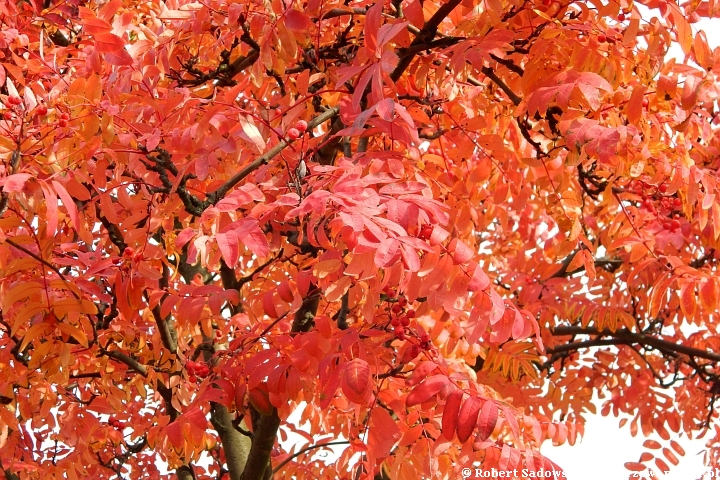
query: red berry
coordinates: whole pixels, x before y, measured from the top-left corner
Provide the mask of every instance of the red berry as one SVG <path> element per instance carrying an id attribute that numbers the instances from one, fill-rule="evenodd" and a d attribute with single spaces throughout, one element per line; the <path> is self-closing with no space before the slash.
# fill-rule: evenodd
<path id="1" fill-rule="evenodd" d="M 282 109 L 278 107 L 278 108 L 275 109 L 275 115 L 278 116 L 282 115 Z"/>
<path id="2" fill-rule="evenodd" d="M 665 230 L 669 230 L 671 228 L 671 224 L 668 222 L 663 222 L 663 225 L 662 225 Z"/>
<path id="3" fill-rule="evenodd" d="M 64 128 L 65 126 L 66 128 L 68 124 L 67 120 L 60 119 L 58 123 L 59 127 Z"/>
<path id="4" fill-rule="evenodd" d="M 418 237 L 422 239 L 428 239 L 431 237 L 433 230 L 434 226 L 427 224 L 426 224 L 421 227 Z"/>
<path id="5" fill-rule="evenodd" d="M 606 35 L 602 34 L 600 34 L 597 38 L 598 42 L 603 43 L 604 43 L 608 40 L 607 39 Z"/>
<path id="6" fill-rule="evenodd" d="M 398 305 L 400 305 L 402 307 L 406 306 L 408 302 L 406 298 L 403 297 L 398 299 Z"/>
<path id="7" fill-rule="evenodd" d="M 421 349 L 420 346 L 416 345 L 412 345 L 410 348 L 410 354 L 411 358 L 413 358 L 417 357 L 420 353 Z"/>
<path id="8" fill-rule="evenodd" d="M 129 257 L 133 255 L 134 253 L 134 249 L 130 247 L 126 247 L 123 252 L 123 255 Z"/>
<path id="9" fill-rule="evenodd" d="M 402 326 L 398 326 L 393 329 L 395 330 L 393 330 L 396 335 L 402 334 L 404 333 L 404 329 Z"/>
<path id="10" fill-rule="evenodd" d="M 385 292 L 386 296 L 390 298 L 395 298 L 396 293 L 394 289 L 392 288 L 387 288 Z"/>
<path id="11" fill-rule="evenodd" d="M 8 111 L 3 114 L 3 118 L 8 121 L 13 119 L 14 117 L 14 115 L 10 112 Z"/>
<path id="12" fill-rule="evenodd" d="M 399 317 L 396 317 L 391 320 L 391 325 L 394 327 L 402 326 L 401 322 Z"/>
<path id="13" fill-rule="evenodd" d="M 36 113 L 41 116 L 43 116 L 47 114 L 48 110 L 46 106 L 42 104 L 36 107 Z"/>
<path id="14" fill-rule="evenodd" d="M 67 113 L 63 112 L 60 116 L 60 119 L 63 120 L 68 120 L 70 119 L 70 115 Z"/>
<path id="15" fill-rule="evenodd" d="M 416 315 L 416 313 L 414 309 L 409 309 L 408 311 L 407 309 L 406 316 L 409 318 L 414 318 Z"/>
<path id="16" fill-rule="evenodd" d="M 671 228 L 676 229 L 680 227 L 681 225 L 679 220 L 673 219 L 670 224 L 671 226 Z"/>
<path id="17" fill-rule="evenodd" d="M 308 127 L 307 122 L 303 120 L 299 120 L 295 125 L 295 129 L 296 129 L 300 132 L 304 132 L 306 131 Z"/>
<path id="18" fill-rule="evenodd" d="M 649 100 L 647 98 L 643 98 L 642 105 L 642 106 L 646 108 L 649 104 Z"/>
<path id="19" fill-rule="evenodd" d="M 667 185 L 663 184 L 659 186 L 658 189 L 660 193 L 666 193 L 667 191 Z"/>
<path id="20" fill-rule="evenodd" d="M 673 201 L 674 206 L 678 207 L 682 206 L 682 200 L 679 198 L 675 198 Z"/>
<path id="21" fill-rule="evenodd" d="M 618 21 L 623 22 L 624 22 L 626 18 L 624 13 L 620 13 L 617 18 L 618 18 Z"/>
<path id="22" fill-rule="evenodd" d="M 196 383 L 197 381 L 197 377 L 194 375 L 190 375 L 188 379 L 188 381 L 192 383 Z"/>
<path id="23" fill-rule="evenodd" d="M 396 305 L 393 305 L 391 310 L 392 310 L 393 313 L 399 313 L 402 311 L 402 307 L 398 304 L 394 304 Z"/>
<path id="24" fill-rule="evenodd" d="M 287 132 L 286 134 L 289 139 L 294 140 L 300 137 L 300 132 L 295 128 L 290 128 Z"/>
<path id="25" fill-rule="evenodd" d="M 8 97 L 8 103 L 10 103 L 12 105 L 19 105 L 23 102 L 22 101 L 19 96 L 15 95 L 12 95 Z"/>
<path id="26" fill-rule="evenodd" d="M 115 418 L 111 416 L 108 420 L 108 424 L 114 424 L 116 420 L 115 419 Z"/>
<path id="27" fill-rule="evenodd" d="M 404 341 L 406 338 L 405 334 L 404 333 L 400 333 L 396 334 L 396 338 L 399 340 Z"/>
<path id="28" fill-rule="evenodd" d="M 425 333 L 420 336 L 420 341 L 424 343 L 426 343 L 430 341 L 430 338 L 428 334 L 426 333 Z"/>
<path id="29" fill-rule="evenodd" d="M 410 320 L 406 315 L 402 315 L 404 316 L 398 317 L 398 319 L 401 325 L 405 327 L 409 326 L 410 322 Z"/>

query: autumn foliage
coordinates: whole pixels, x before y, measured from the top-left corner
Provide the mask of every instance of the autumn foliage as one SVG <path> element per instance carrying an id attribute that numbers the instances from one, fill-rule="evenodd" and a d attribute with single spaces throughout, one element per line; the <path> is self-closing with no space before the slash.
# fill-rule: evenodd
<path id="1" fill-rule="evenodd" d="M 720 51 L 713 51 L 692 22 L 720 14 L 714 2 L 515 0 L 269 1 L 247 0 L 9 0 L 0 3 L 0 467 L 6 479 L 155 478 L 252 480 L 270 478 L 380 479 L 461 478 L 462 467 L 562 471 L 538 452 L 543 442 L 575 444 L 598 394 L 604 415 L 620 416 L 634 434 L 654 435 L 641 459 L 627 459 L 630 471 L 670 468 L 683 453 L 676 436 L 708 434 L 707 464 L 720 464 L 715 406 L 720 390 L 720 339 L 718 335 L 720 206 L 717 104 Z M 317 454 L 333 446 L 340 456 L 328 463 Z M 684 62 L 666 59 L 667 49 L 675 44 Z"/>

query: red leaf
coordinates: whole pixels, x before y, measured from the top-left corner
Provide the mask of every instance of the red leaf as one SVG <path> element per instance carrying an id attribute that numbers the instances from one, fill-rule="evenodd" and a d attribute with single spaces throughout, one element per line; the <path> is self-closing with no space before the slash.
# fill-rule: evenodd
<path id="1" fill-rule="evenodd" d="M 435 395 L 445 386 L 450 382 L 447 376 L 440 374 L 429 378 L 413 389 L 413 391 L 406 397 L 406 406 L 409 407 L 420 404 L 427 401 Z"/>
<path id="2" fill-rule="evenodd" d="M 215 237 L 222 256 L 225 262 L 230 268 L 234 268 L 237 263 L 239 256 L 239 245 L 237 235 L 234 231 L 224 233 L 218 233 Z"/>
<path id="3" fill-rule="evenodd" d="M 288 281 L 284 281 L 279 284 L 277 289 L 279 295 L 282 300 L 288 303 L 292 303 L 294 299 L 294 294 L 292 290 Z"/>
<path id="4" fill-rule="evenodd" d="M 464 264 L 468 262 L 472 258 L 474 254 L 473 250 L 469 247 L 463 242 L 457 238 L 453 238 L 448 246 L 448 251 L 451 255 L 453 259 L 453 264 Z"/>
<path id="5" fill-rule="evenodd" d="M 647 468 L 644 464 L 636 462 L 626 462 L 624 465 L 627 470 L 638 472 L 643 471 Z"/>
<path id="6" fill-rule="evenodd" d="M 127 66 L 133 64 L 133 60 L 129 53 L 123 48 L 115 51 L 106 53 L 104 57 L 106 61 L 112 65 L 121 66 Z"/>
<path id="7" fill-rule="evenodd" d="M 112 26 L 107 22 L 101 19 L 97 18 L 93 16 L 89 16 L 83 19 L 82 23 L 82 27 L 83 33 L 95 36 L 108 33 L 112 30 Z"/>
<path id="8" fill-rule="evenodd" d="M 248 392 L 249 401 L 258 412 L 266 416 L 272 415 L 273 411 L 273 407 L 270 401 L 268 392 L 267 391 L 267 386 L 260 384 L 262 385 L 252 389 Z"/>
<path id="9" fill-rule="evenodd" d="M 490 279 L 481 267 L 477 263 L 473 262 L 475 266 L 472 277 L 468 286 L 468 290 L 471 292 L 475 292 L 483 290 L 490 285 Z"/>
<path id="10" fill-rule="evenodd" d="M 483 401 L 477 397 L 471 396 L 465 401 L 460 410 L 457 425 L 457 433 L 459 441 L 462 443 L 466 442 L 470 437 L 478 421 L 478 416 Z"/>
<path id="11" fill-rule="evenodd" d="M 303 13 L 297 10 L 291 9 L 293 10 L 288 10 L 285 14 L 285 25 L 289 30 L 299 32 L 305 31 L 310 28 L 313 24 L 309 17 Z"/>
<path id="12" fill-rule="evenodd" d="M 371 377 L 369 365 L 362 359 L 357 358 L 347 363 L 342 382 L 342 389 L 347 398 L 352 401 L 359 404 L 367 403 L 371 392 Z"/>
<path id="13" fill-rule="evenodd" d="M 463 396 L 463 391 L 459 389 L 450 393 L 447 397 L 443 412 L 442 423 L 442 433 L 445 438 L 452 440 L 455 434 L 457 426 L 459 412 Z"/>
<path id="14" fill-rule="evenodd" d="M 418 384 L 438 368 L 437 364 L 431 361 L 424 361 L 417 366 L 413 371 L 412 376 L 405 382 L 409 386 L 414 386 Z"/>
<path id="15" fill-rule="evenodd" d="M 650 449 L 659 449 L 663 446 L 660 443 L 654 440 L 650 439 L 648 439 L 643 443 L 643 447 Z"/>
<path id="16" fill-rule="evenodd" d="M 125 45 L 125 41 L 118 36 L 110 33 L 101 34 L 94 37 L 97 51 L 101 53 L 110 53 L 117 52 L 124 49 Z"/>
<path id="17" fill-rule="evenodd" d="M 498 418 L 498 408 L 494 401 L 488 399 L 483 405 L 478 420 L 478 431 L 477 440 L 483 441 L 490 437 L 496 426 Z"/>
<path id="18" fill-rule="evenodd" d="M 17 173 L 19 174 L 14 174 L 4 178 L 5 179 L 0 179 L 0 186 L 2 186 L 4 192 L 8 193 L 15 192 L 19 192 L 23 189 L 26 182 L 32 175 L 25 173 Z"/>
<path id="19" fill-rule="evenodd" d="M 374 260 L 376 265 L 379 267 L 385 267 L 395 263 L 394 259 L 396 258 L 400 245 L 399 241 L 393 238 L 389 238 L 382 242 L 376 252 Z"/>

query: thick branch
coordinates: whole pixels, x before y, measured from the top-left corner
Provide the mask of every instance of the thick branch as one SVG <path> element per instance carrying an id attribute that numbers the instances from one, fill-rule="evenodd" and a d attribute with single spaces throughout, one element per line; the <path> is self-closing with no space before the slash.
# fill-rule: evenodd
<path id="1" fill-rule="evenodd" d="M 159 305 L 157 305 L 152 309 L 152 313 L 157 325 L 160 336 L 164 346 L 174 355 L 177 351 L 177 332 L 173 325 L 170 317 L 163 318 Z M 166 264 L 163 264 L 163 275 L 159 283 L 159 287 L 162 289 L 167 289 L 169 282 L 169 269 Z"/>
<path id="2" fill-rule="evenodd" d="M 176 470 L 176 475 L 178 480 L 195 480 L 195 476 L 192 467 L 187 465 L 184 465 Z"/>
<path id="3" fill-rule="evenodd" d="M 270 455 L 275 442 L 280 423 L 280 419 L 278 415 L 277 411 L 274 407 L 271 415 L 261 415 L 257 425 L 255 425 L 252 446 L 250 450 L 242 477 L 243 480 L 262 480 L 269 466 Z"/>
<path id="4" fill-rule="evenodd" d="M 131 368 L 143 376 L 147 376 L 147 368 L 143 365 L 133 358 L 121 352 L 113 350 L 104 352 L 107 356 L 113 359 L 117 360 Z"/>
<path id="5" fill-rule="evenodd" d="M 495 72 L 491 68 L 487 67 L 483 67 L 481 70 L 483 74 L 484 74 L 494 82 L 510 99 L 516 106 L 520 104 L 522 100 L 522 98 L 513 92 L 505 82 L 497 76 Z"/>
<path id="6" fill-rule="evenodd" d="M 433 41 L 437 33 L 438 28 L 440 24 L 461 2 L 461 0 L 449 0 L 447 3 L 443 4 L 425 24 L 413 41 L 407 49 L 401 49 L 398 53 L 400 59 L 397 66 L 389 76 L 396 83 L 411 63 L 416 53 L 416 48 L 420 45 L 428 44 Z"/>
<path id="7" fill-rule="evenodd" d="M 551 331 L 554 336 L 581 335 L 596 335 L 602 337 L 610 337 L 615 340 L 615 344 L 638 344 L 655 348 L 664 352 L 674 354 L 681 354 L 696 358 L 700 358 L 714 362 L 720 362 L 720 354 L 687 346 L 645 334 L 631 332 L 625 328 L 614 332 L 606 329 L 601 331 L 591 327 L 565 326 L 553 328 Z"/>
<path id="8" fill-rule="evenodd" d="M 250 438 L 241 434 L 232 424 L 232 417 L 225 406 L 214 403 L 211 414 L 211 422 L 220 437 L 225 454 L 226 462 L 230 477 L 230 480 L 240 480 L 246 465 L 251 444 Z"/>

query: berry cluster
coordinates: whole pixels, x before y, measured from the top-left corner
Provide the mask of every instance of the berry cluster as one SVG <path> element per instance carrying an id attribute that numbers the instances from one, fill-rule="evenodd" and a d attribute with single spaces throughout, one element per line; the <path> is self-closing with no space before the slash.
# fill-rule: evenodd
<path id="1" fill-rule="evenodd" d="M 16 115 L 23 115 L 25 108 L 23 101 L 18 95 L 9 95 L 4 102 L 4 107 L 8 110 L 3 113 L 2 118 L 5 120 L 10 121 L 16 118 Z M 35 116 L 44 116 L 48 113 L 48 109 L 46 105 L 41 103 L 35 107 L 34 112 Z M 67 121 L 70 117 L 66 114 L 62 114 L 68 117 L 66 119 L 62 115 L 59 123 L 61 127 L 67 125 Z M 64 118 L 64 125 L 62 123 Z"/>
<path id="2" fill-rule="evenodd" d="M 395 337 L 399 340 L 406 340 L 410 331 L 408 328 L 411 322 L 416 316 L 416 312 L 413 308 L 409 308 L 408 300 L 401 294 L 399 296 L 393 288 L 386 286 L 383 291 L 384 299 L 390 304 L 391 318 L 390 324 L 392 325 Z M 413 345 L 411 348 L 413 358 L 419 354 L 421 350 L 429 350 L 433 347 L 430 342 L 430 338 L 427 333 L 423 333 L 418 336 L 419 344 Z"/>
<path id="3" fill-rule="evenodd" d="M 115 418 L 111 416 L 108 420 L 108 424 L 118 430 L 120 430 L 124 428 L 124 423 Z"/>
<path id="4" fill-rule="evenodd" d="M 681 227 L 681 218 L 682 200 L 677 197 L 673 197 L 666 195 L 668 188 L 666 184 L 662 184 L 655 188 L 655 192 L 653 193 L 650 186 L 641 181 L 635 181 L 632 185 L 632 190 L 642 198 L 641 203 L 641 207 L 645 209 L 651 214 L 657 215 L 663 217 L 663 220 L 658 219 L 664 229 L 674 233 Z"/>
<path id="5" fill-rule="evenodd" d="M 307 122 L 303 120 L 299 120 L 294 127 L 287 130 L 286 135 L 289 139 L 294 140 L 300 137 L 302 133 L 303 133 L 307 130 L 308 126 Z"/>
<path id="6" fill-rule="evenodd" d="M 195 362 L 191 360 L 188 360 L 185 365 L 189 375 L 188 380 L 193 383 L 197 382 L 197 378 L 198 376 L 203 378 L 209 375 L 210 371 L 208 365 L 202 362 Z"/>
<path id="7" fill-rule="evenodd" d="M 398 340 L 406 340 L 406 333 L 405 328 L 409 327 L 411 319 L 415 317 L 415 309 L 406 309 L 408 302 L 406 298 L 402 295 L 398 297 L 397 293 L 393 288 L 386 286 L 383 291 L 384 298 L 383 299 L 393 306 L 390 307 L 391 315 L 391 324 L 394 328 L 393 332 Z"/>

